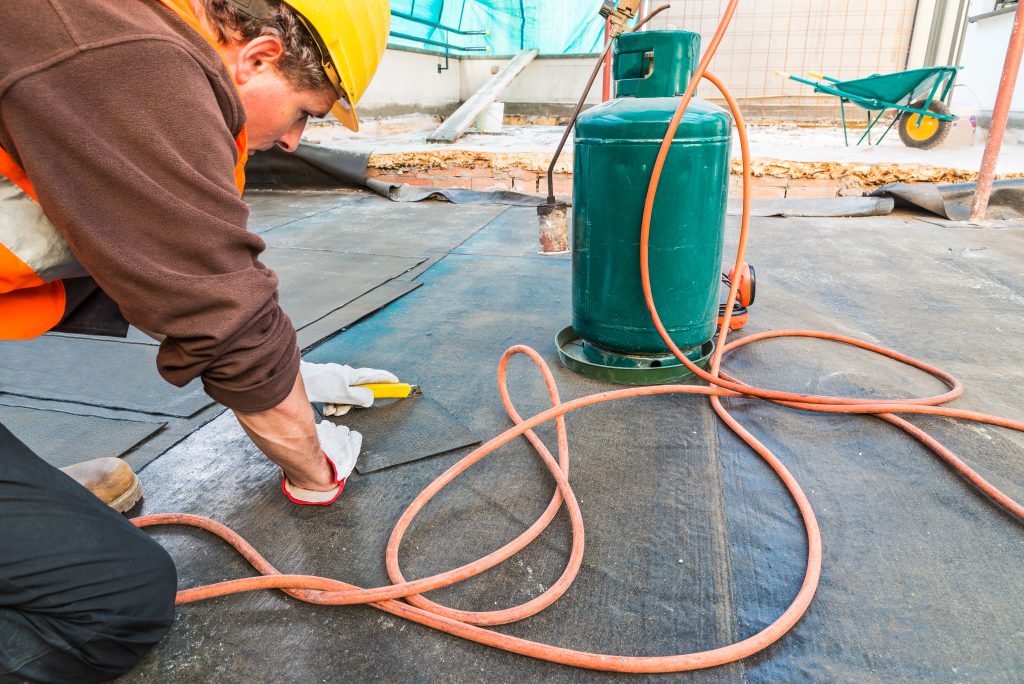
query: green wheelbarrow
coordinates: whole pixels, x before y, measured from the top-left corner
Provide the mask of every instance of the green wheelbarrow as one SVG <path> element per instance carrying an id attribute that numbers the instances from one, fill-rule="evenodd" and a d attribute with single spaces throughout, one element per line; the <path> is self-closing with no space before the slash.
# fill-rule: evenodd
<path id="1" fill-rule="evenodd" d="M 817 73 L 810 73 L 812 80 L 781 72 L 775 74 L 814 87 L 815 92 L 834 95 L 840 98 L 840 102 L 845 142 L 849 145 L 845 108 L 848 102 L 867 110 L 868 126 L 856 144 L 860 144 L 866 139 L 871 144 L 870 133 L 886 111 L 897 110 L 897 115 L 874 144 L 879 144 L 898 121 L 898 134 L 904 144 L 913 148 L 930 149 L 941 143 L 948 134 L 952 123 L 957 117 L 951 114 L 944 102 L 953 85 L 956 73 L 961 67 L 946 66 L 916 69 L 886 74 L 876 74 L 859 79 L 844 81 Z M 876 110 L 877 116 L 871 117 Z"/>

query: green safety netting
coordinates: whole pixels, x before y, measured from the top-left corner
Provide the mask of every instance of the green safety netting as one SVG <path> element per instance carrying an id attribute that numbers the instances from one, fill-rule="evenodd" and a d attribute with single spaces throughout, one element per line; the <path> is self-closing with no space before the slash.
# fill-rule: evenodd
<path id="1" fill-rule="evenodd" d="M 577 54 L 592 54 L 601 51 L 604 23 L 598 12 L 602 0 L 391 0 L 392 11 L 462 31 L 489 31 L 489 35 L 463 35 L 398 16 L 392 15 L 392 35 L 388 44 L 397 47 L 413 47 L 444 54 L 446 47 L 422 42 L 421 38 L 458 47 L 490 47 L 488 54 L 447 48 L 452 55 L 464 56 L 473 54 L 510 55 L 525 49 L 535 48 L 546 55 Z M 411 40 L 394 34 L 413 36 Z"/>

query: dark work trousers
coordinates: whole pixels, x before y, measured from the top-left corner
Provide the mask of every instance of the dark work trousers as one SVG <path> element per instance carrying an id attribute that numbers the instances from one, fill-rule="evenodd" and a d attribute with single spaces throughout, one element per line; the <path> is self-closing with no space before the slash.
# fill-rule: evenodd
<path id="1" fill-rule="evenodd" d="M 110 299 L 91 277 L 63 279 L 65 294 L 65 312 L 60 322 L 52 329 L 53 331 L 91 335 L 123 337 L 127 335 L 129 324 L 114 301 Z"/>
<path id="2" fill-rule="evenodd" d="M 0 682 L 97 682 L 111 679 L 130 669 L 168 630 L 173 622 L 176 570 L 165 549 L 70 478 L 44 462 L 0 424 Z"/>

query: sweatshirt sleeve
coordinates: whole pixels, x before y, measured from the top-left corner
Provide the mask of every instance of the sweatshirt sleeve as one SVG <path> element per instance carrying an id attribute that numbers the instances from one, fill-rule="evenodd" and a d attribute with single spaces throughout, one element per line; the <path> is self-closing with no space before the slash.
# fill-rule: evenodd
<path id="1" fill-rule="evenodd" d="M 1 144 L 19 161 L 37 190 L 40 204 L 88 272 L 120 307 L 129 323 L 166 336 L 157 355 L 158 372 L 169 382 L 180 387 L 200 376 L 210 397 L 233 409 L 253 411 L 274 407 L 289 394 L 298 372 L 299 355 L 294 328 L 278 303 L 276 274 L 257 259 L 266 246 L 260 237 L 247 231 L 248 208 L 240 198 L 232 177 L 237 151 L 227 120 L 243 121 L 237 94 L 225 90 L 226 70 L 202 65 L 187 49 L 168 40 L 140 40 L 87 50 L 19 80 L 5 91 L 0 102 Z"/>

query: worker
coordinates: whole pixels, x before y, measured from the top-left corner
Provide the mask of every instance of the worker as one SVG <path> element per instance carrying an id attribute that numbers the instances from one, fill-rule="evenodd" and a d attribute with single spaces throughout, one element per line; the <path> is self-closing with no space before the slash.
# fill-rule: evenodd
<path id="1" fill-rule="evenodd" d="M 369 406 L 374 399 L 364 383 L 398 381 L 388 372 L 301 362 L 293 325 L 278 304 L 278 277 L 258 260 L 264 241 L 246 230 L 248 208 L 241 198 L 247 152 L 274 147 L 295 150 L 307 119 L 333 113 L 348 129 L 359 129 L 355 108 L 380 62 L 389 32 L 388 0 L 27 0 L 0 5 L 0 252 L 0 339 L 28 339 L 52 330 L 124 336 L 129 323 L 162 339 L 156 361 L 161 376 L 180 387 L 199 377 L 210 397 L 231 409 L 252 441 L 281 468 L 283 494 L 298 504 L 327 505 L 338 499 L 361 447 L 361 435 L 327 421 L 315 424 L 310 402 Z M 120 459 L 100 459 L 57 472 L 0 425 L 0 681 L 103 681 L 125 672 L 170 629 L 176 574 L 168 554 L 118 513 L 139 498 L 138 478 Z"/>

